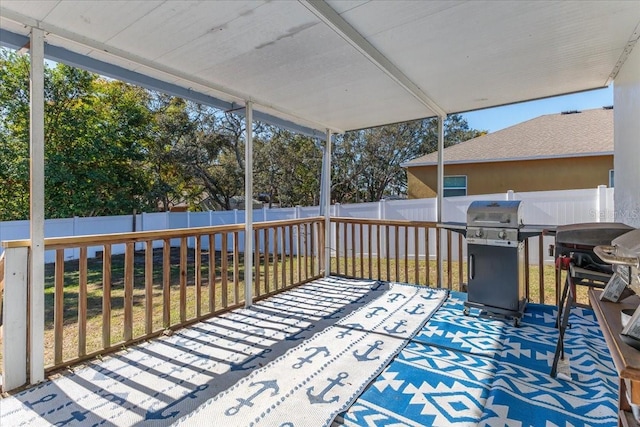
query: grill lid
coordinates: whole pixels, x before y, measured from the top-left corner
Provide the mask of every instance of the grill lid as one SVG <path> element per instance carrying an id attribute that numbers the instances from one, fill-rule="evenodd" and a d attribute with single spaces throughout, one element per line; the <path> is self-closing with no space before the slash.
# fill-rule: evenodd
<path id="1" fill-rule="evenodd" d="M 467 227 L 504 228 L 518 228 L 522 226 L 521 201 L 508 200 L 510 201 L 476 201 L 472 202 L 467 210 Z"/>
<path id="2" fill-rule="evenodd" d="M 612 240 L 612 245 L 616 247 L 617 251 L 620 256 L 631 257 L 636 257 L 640 258 L 640 229 L 635 229 L 631 231 L 621 235 Z"/>

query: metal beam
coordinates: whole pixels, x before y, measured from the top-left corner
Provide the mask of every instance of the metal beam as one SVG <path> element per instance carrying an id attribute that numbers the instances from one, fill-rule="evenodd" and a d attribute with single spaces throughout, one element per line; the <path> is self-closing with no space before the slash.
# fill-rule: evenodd
<path id="1" fill-rule="evenodd" d="M 44 248 L 45 193 L 44 188 L 45 153 L 44 146 L 44 31 L 32 27 L 30 39 L 30 195 L 30 245 L 29 268 L 29 323 L 30 327 L 29 342 L 30 382 L 34 384 L 44 380 L 44 313 L 45 309 L 44 290 Z"/>
<path id="2" fill-rule="evenodd" d="M 324 180 L 323 184 L 324 188 L 324 200 L 320 202 L 324 204 L 324 214 L 325 232 L 324 239 L 325 243 L 324 252 L 324 276 L 326 277 L 330 276 L 331 257 L 331 221 L 330 223 L 331 191 L 331 140 L 332 134 L 331 130 L 327 129 L 326 134 L 325 149 L 323 165 L 323 172 L 322 176 Z"/>
<path id="3" fill-rule="evenodd" d="M 439 116 L 437 120 L 438 126 L 438 155 L 437 178 L 437 222 L 440 223 L 443 221 L 443 216 L 444 184 L 444 124 L 445 116 Z M 438 257 L 440 261 L 437 267 L 439 272 L 438 276 L 442 281 L 443 275 L 443 261 L 442 257 Z M 442 287 L 443 283 L 438 283 L 438 287 Z"/>
<path id="4" fill-rule="evenodd" d="M 254 263 L 253 254 L 253 133 L 252 128 L 253 106 L 251 101 L 247 101 L 245 111 L 245 130 L 246 134 L 245 155 L 245 242 L 244 253 L 245 273 L 244 277 L 245 289 L 245 308 L 249 308 L 252 304 L 253 300 L 252 292 L 253 284 L 253 267 Z"/>
<path id="5" fill-rule="evenodd" d="M 226 101 L 193 89 L 166 82 L 143 74 L 53 45 L 45 43 L 44 51 L 47 59 L 90 71 L 101 75 L 181 98 L 223 110 L 234 110 L 243 104 Z M 323 139 L 325 126 L 318 125 L 318 129 L 298 124 L 293 121 L 258 111 L 254 111 L 253 119 L 308 136 Z M 0 44 L 11 49 L 18 50 L 29 43 L 29 38 L 0 28 Z M 243 115 L 241 110 L 236 114 Z"/>
<path id="6" fill-rule="evenodd" d="M 439 116 L 446 116 L 447 112 L 433 100 L 412 81 L 393 63 L 377 49 L 323 0 L 297 0 L 324 23 L 351 45 L 410 94 L 431 111 L 435 113 Z"/>

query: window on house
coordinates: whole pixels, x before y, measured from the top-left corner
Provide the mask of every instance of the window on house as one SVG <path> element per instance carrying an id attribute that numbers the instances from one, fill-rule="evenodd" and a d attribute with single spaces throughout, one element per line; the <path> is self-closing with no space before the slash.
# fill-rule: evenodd
<path id="1" fill-rule="evenodd" d="M 610 170 L 609 171 L 609 187 L 612 188 L 614 187 L 614 170 L 612 169 Z"/>
<path id="2" fill-rule="evenodd" d="M 467 196 L 467 176 L 445 176 L 443 184 L 444 184 L 444 192 L 443 197 L 462 196 Z"/>

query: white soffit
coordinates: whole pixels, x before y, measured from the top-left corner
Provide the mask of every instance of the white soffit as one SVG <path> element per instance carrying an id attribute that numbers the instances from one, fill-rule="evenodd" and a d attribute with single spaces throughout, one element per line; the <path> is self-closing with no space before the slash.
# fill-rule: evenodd
<path id="1" fill-rule="evenodd" d="M 319 4 L 315 1 L 287 1 L 5 1 L 0 2 L 0 25 L 4 31 L 26 36 L 33 25 L 46 31 L 46 43 L 238 105 L 249 99 L 255 101 L 255 109 L 314 129 L 343 131 L 432 116 L 438 111 L 454 113 L 608 86 L 629 47 L 637 41 L 640 22 L 640 1 L 356 1 L 334 0 Z M 361 45 L 335 28 L 331 19 L 323 19 L 312 10 L 330 6 L 358 36 L 379 56 L 366 56 Z M 419 97 L 393 78 L 396 74 L 406 78 Z M 432 109 L 419 100 L 423 95 L 435 104 Z M 393 72 L 384 66 L 386 60 Z"/>

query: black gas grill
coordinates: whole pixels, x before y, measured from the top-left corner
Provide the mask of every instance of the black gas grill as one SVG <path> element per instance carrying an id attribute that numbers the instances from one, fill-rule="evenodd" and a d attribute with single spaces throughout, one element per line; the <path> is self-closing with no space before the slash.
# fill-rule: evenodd
<path id="1" fill-rule="evenodd" d="M 551 374 L 552 378 L 557 375 L 559 360 L 564 358 L 564 351 L 563 340 L 565 331 L 568 326 L 570 310 L 575 303 L 576 285 L 603 288 L 611 279 L 613 271 L 608 262 L 597 255 L 596 247 L 603 245 L 609 247 L 616 238 L 629 232 L 633 228 L 621 223 L 582 223 L 559 226 L 556 229 L 556 234 L 554 251 L 556 263 L 556 289 L 560 289 L 562 282 L 562 271 L 566 271 L 566 276 L 560 299 L 558 303 L 558 315 L 557 324 L 559 331 L 559 336 L 552 365 Z"/>
<path id="2" fill-rule="evenodd" d="M 518 326 L 526 306 L 524 272 L 524 244 L 525 234 L 521 232 L 523 227 L 521 201 L 473 201 L 467 211 L 466 236 L 467 240 L 468 266 L 467 300 L 465 304 L 464 314 L 468 315 L 471 308 L 480 308 L 483 315 L 500 316 L 513 318 L 516 326 Z"/>
<path id="3" fill-rule="evenodd" d="M 635 293 L 640 295 L 640 229 L 634 229 L 612 240 L 611 245 L 602 245 L 594 247 L 594 252 L 603 260 L 612 265 L 615 273 L 612 280 L 606 287 L 615 286 L 617 279 L 627 289 L 629 289 Z M 621 337 L 624 342 L 633 347 L 640 350 L 640 310 L 636 308 L 635 312 L 625 327 L 621 330 Z M 603 297 L 607 292 L 606 288 Z"/>

